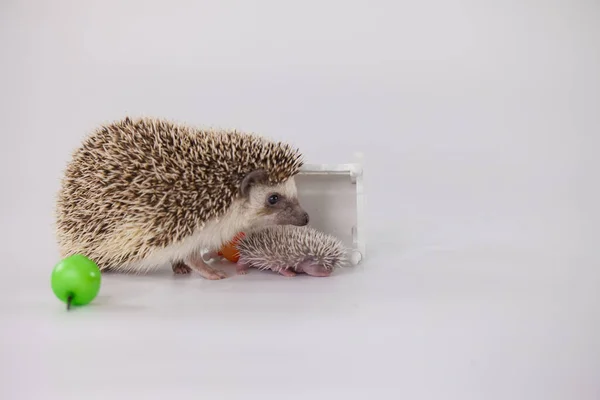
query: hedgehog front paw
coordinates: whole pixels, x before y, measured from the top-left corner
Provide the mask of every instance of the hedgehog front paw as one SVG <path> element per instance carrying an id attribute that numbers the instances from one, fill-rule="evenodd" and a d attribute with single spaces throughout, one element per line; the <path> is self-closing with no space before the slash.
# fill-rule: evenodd
<path id="1" fill-rule="evenodd" d="M 198 271 L 202 277 L 206 279 L 213 280 L 218 280 L 227 278 L 227 274 L 224 272 L 220 270 L 207 266 L 203 267 L 205 268 L 198 269 Z"/>
<path id="2" fill-rule="evenodd" d="M 172 264 L 172 269 L 175 275 L 182 275 L 189 274 L 192 272 L 192 268 L 191 268 L 184 263 L 182 262 L 178 262 L 180 263 L 176 263 Z"/>
<path id="3" fill-rule="evenodd" d="M 227 278 L 226 273 L 218 269 L 213 268 L 205 264 L 198 263 L 194 266 L 196 270 L 200 275 L 206 279 L 211 280 L 218 280 Z"/>
<path id="4" fill-rule="evenodd" d="M 236 273 L 239 275 L 246 275 L 248 272 L 250 267 L 246 264 L 240 262 L 236 267 Z"/>
<path id="5" fill-rule="evenodd" d="M 226 273 L 218 269 L 212 267 L 208 265 L 200 258 L 194 257 L 186 260 L 186 264 L 190 266 L 195 270 L 203 277 L 210 280 L 218 280 L 227 278 Z"/>
<path id="6" fill-rule="evenodd" d="M 286 268 L 282 268 L 276 271 L 283 276 L 288 277 L 293 277 L 297 275 L 293 270 Z"/>
<path id="7" fill-rule="evenodd" d="M 306 261 L 298 266 L 298 270 L 303 272 L 310 276 L 319 277 L 329 277 L 331 274 L 331 270 L 326 269 L 324 266 L 316 262 Z"/>

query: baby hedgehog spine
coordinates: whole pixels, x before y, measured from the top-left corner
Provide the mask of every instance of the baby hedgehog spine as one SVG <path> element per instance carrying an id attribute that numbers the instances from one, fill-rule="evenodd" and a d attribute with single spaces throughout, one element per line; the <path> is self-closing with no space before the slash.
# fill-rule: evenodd
<path id="1" fill-rule="evenodd" d="M 239 258 L 237 270 L 241 274 L 245 274 L 249 268 L 256 268 L 260 270 L 272 270 L 286 276 L 292 276 L 302 272 L 314 276 L 328 276 L 336 269 L 347 265 L 346 249 L 338 238 L 307 226 L 280 225 L 267 227 L 249 232 L 237 243 Z"/>
<path id="2" fill-rule="evenodd" d="M 99 127 L 89 135 L 75 152 L 65 171 L 57 201 L 56 224 L 60 251 L 63 258 L 78 252 L 92 259 L 102 268 L 135 273 L 146 272 L 169 262 L 176 273 L 189 273 L 192 267 L 208 279 L 220 279 L 226 276 L 202 262 L 199 252 L 206 248 L 217 248 L 236 234 L 251 227 L 283 224 L 306 225 L 309 217 L 298 202 L 294 176 L 303 164 L 300 152 L 285 143 L 271 141 L 257 135 L 230 130 L 204 130 L 155 118 L 125 119 Z"/>

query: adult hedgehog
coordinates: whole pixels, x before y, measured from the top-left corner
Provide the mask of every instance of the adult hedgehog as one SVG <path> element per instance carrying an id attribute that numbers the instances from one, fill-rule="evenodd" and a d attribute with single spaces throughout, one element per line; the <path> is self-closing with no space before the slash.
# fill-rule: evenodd
<path id="1" fill-rule="evenodd" d="M 218 248 L 237 233 L 251 228 L 278 225 L 305 226 L 308 222 L 308 215 L 299 204 L 294 177 L 303 163 L 301 153 L 287 144 L 271 141 L 256 135 L 234 131 L 204 130 L 159 119 L 143 118 L 135 120 L 127 118 L 101 127 L 88 136 L 74 153 L 66 169 L 57 201 L 57 236 L 62 258 L 78 253 L 93 259 L 103 271 L 107 269 L 131 272 L 146 272 L 169 262 L 175 273 L 188 273 L 195 270 L 208 279 L 221 279 L 227 277 L 224 273 L 207 265 L 201 258 L 201 250 Z"/>

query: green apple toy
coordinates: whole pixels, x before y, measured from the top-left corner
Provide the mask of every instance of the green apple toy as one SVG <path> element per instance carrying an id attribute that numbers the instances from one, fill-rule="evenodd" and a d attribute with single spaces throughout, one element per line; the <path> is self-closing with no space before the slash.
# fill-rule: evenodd
<path id="1" fill-rule="evenodd" d="M 60 261 L 54 268 L 51 275 L 51 286 L 56 297 L 67 304 L 67 311 L 74 305 L 79 306 L 89 304 L 97 295 L 99 291 L 101 283 L 101 273 L 96 263 L 84 256 L 79 254 L 75 254 Z"/>

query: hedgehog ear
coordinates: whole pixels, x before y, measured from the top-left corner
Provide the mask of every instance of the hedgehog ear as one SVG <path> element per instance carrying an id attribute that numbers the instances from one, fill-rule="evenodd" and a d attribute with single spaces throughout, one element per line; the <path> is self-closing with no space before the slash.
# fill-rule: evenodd
<path id="1" fill-rule="evenodd" d="M 262 169 L 258 169 L 251 172 L 246 175 L 243 179 L 240 185 L 240 193 L 243 197 L 247 197 L 249 195 L 251 187 L 255 185 L 265 183 L 267 180 L 268 176 L 266 171 Z"/>

